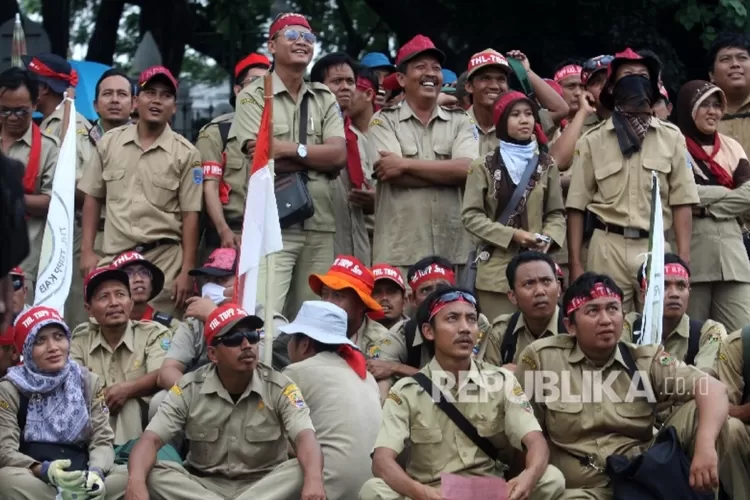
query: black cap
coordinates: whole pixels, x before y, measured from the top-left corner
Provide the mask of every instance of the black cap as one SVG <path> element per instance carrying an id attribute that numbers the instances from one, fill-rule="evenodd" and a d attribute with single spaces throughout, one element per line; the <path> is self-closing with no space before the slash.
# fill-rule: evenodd
<path id="1" fill-rule="evenodd" d="M 77 76 L 74 76 L 74 70 L 68 61 L 57 55 L 50 53 L 44 53 L 34 56 L 22 56 L 22 60 L 27 69 L 34 74 L 37 80 L 46 84 L 57 94 L 62 94 L 70 87 L 75 87 L 77 83 Z M 68 75 L 68 79 L 60 78 L 52 76 L 45 76 L 40 74 L 41 66 L 44 66 L 53 72 L 63 75 Z"/>

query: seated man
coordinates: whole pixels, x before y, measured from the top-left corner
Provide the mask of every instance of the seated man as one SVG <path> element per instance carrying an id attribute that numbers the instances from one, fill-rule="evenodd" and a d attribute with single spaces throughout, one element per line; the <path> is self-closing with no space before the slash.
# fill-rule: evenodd
<path id="1" fill-rule="evenodd" d="M 96 322 L 83 323 L 74 331 L 71 346 L 71 358 L 80 365 L 89 369 L 103 380 L 105 388 L 105 401 L 110 413 L 110 424 L 115 433 L 115 445 L 121 445 L 142 435 L 150 396 L 156 392 L 158 370 L 170 345 L 171 332 L 161 324 L 150 321 L 133 321 L 129 319 L 133 305 L 129 289 L 130 283 L 128 275 L 122 270 L 111 268 L 100 268 L 89 274 L 84 283 L 85 308 Z"/>
<path id="2" fill-rule="evenodd" d="M 383 317 L 377 320 L 380 324 L 389 329 L 401 321 L 409 320 L 405 313 L 406 297 L 406 288 L 402 274 L 398 268 L 385 264 L 375 264 L 372 269 L 375 282 L 373 290 L 372 297 L 380 304 L 383 309 Z"/>
<path id="3" fill-rule="evenodd" d="M 556 274 L 555 262 L 547 254 L 534 251 L 530 251 L 515 255 L 506 268 L 506 279 L 512 289 L 508 292 L 509 301 L 519 309 L 516 313 L 503 315 L 495 318 L 490 333 L 480 347 L 477 359 L 514 371 L 521 353 L 525 347 L 535 340 L 567 332 L 562 322 L 563 317 L 557 304 L 560 293 L 560 286 Z"/>
<path id="4" fill-rule="evenodd" d="M 397 382 L 388 395 L 383 410 L 383 419 L 373 455 L 373 473 L 377 477 L 365 483 L 360 493 L 361 500 L 440 499 L 440 479 L 443 472 L 465 476 L 504 476 L 504 471 L 496 460 L 475 444 L 435 402 L 436 386 L 447 395 L 449 391 L 440 386 L 450 387 L 450 397 L 446 398 L 494 447 L 500 460 L 508 464 L 515 450 L 526 451 L 525 470 L 508 482 L 508 498 L 557 499 L 564 491 L 564 479 L 558 470 L 548 465 L 549 448 L 529 404 L 512 372 L 472 359 L 472 352 L 479 333 L 477 324 L 479 313 L 475 297 L 454 287 L 441 287 L 426 298 L 417 311 L 417 319 L 426 342 L 434 346 L 434 359 L 418 373 L 434 383 L 432 391 L 427 391 L 415 377 L 406 377 Z M 396 457 L 405 449 L 407 441 L 411 447 L 409 463 L 404 471 L 396 462 Z M 461 402 L 463 396 L 472 395 L 471 402 Z"/>
<path id="5" fill-rule="evenodd" d="M 130 277 L 131 296 L 134 304 L 130 319 L 137 321 L 155 321 L 167 327 L 174 335 L 182 323 L 167 313 L 156 311 L 148 303 L 158 296 L 164 287 L 165 277 L 160 268 L 135 251 L 129 251 L 120 255 L 112 262 L 111 266 L 122 270 Z"/>
<path id="6" fill-rule="evenodd" d="M 127 494 L 132 498 L 171 498 L 183 500 L 218 500 L 228 498 L 239 500 L 284 500 L 295 498 L 318 500 L 325 498 L 323 482 L 323 458 L 310 417 L 310 412 L 297 386 L 286 377 L 259 362 L 258 344 L 262 336 L 263 321 L 232 304 L 227 304 L 212 311 L 203 329 L 211 363 L 185 376 L 173 387 L 132 452 L 126 472 L 119 467 L 113 474 L 128 474 Z M 155 462 L 158 449 L 184 431 L 189 449 L 184 466 L 173 462 Z M 294 442 L 298 459 L 287 460 L 287 440 Z"/>
<path id="7" fill-rule="evenodd" d="M 372 477 L 371 469 L 372 465 L 371 454 L 381 421 L 382 411 L 377 383 L 372 375 L 367 372 L 365 359 L 353 342 L 347 338 L 347 316 L 344 310 L 331 303 L 319 301 L 306 301 L 302 306 L 295 320 L 280 329 L 291 337 L 288 344 L 289 356 L 293 362 L 282 372 L 296 383 L 305 398 L 324 457 L 324 485 L 328 499 L 356 499 L 364 482 Z"/>
<path id="8" fill-rule="evenodd" d="M 718 455 L 727 464 L 737 463 L 741 454 L 733 438 L 734 430 L 727 423 L 728 406 L 725 386 L 697 368 L 683 364 L 657 344 L 638 346 L 620 341 L 623 322 L 622 291 L 609 276 L 585 272 L 570 285 L 564 297 L 563 307 L 568 335 L 558 335 L 533 342 L 523 351 L 515 374 L 523 384 L 550 445 L 550 464 L 561 470 L 566 480 L 565 498 L 611 499 L 613 494 L 610 478 L 604 471 L 607 458 L 614 453 L 632 458 L 653 445 L 657 411 L 653 405 L 680 404 L 663 426 L 674 426 L 683 450 L 692 457 L 689 485 L 697 491 L 710 492 L 719 485 Z M 726 480 L 743 482 L 748 492 L 749 480 L 746 471 L 743 477 L 731 477 Z M 648 390 L 640 389 L 641 374 Z M 550 379 L 552 373 L 567 375 Z M 635 383 L 640 387 L 633 393 Z"/>
<path id="9" fill-rule="evenodd" d="M 675 357 L 712 375 L 716 374 L 714 367 L 720 343 L 727 335 L 725 327 L 721 324 L 711 320 L 703 322 L 691 319 L 686 312 L 690 296 L 690 268 L 677 254 L 667 253 L 664 258 L 664 288 L 663 335 L 660 341 L 664 348 Z M 631 312 L 625 316 L 622 341 L 637 343 L 642 333 L 642 322 L 640 313 Z M 644 266 L 642 266 L 636 278 L 641 285 L 641 301 L 645 301 L 646 285 Z"/>

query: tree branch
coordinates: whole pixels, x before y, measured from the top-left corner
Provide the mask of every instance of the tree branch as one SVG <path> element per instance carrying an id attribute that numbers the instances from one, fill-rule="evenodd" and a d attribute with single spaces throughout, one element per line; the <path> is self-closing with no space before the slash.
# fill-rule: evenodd
<path id="1" fill-rule="evenodd" d="M 111 66 L 113 62 L 118 34 L 119 23 L 123 13 L 125 4 L 125 0 L 104 0 L 101 3 L 95 19 L 95 27 L 88 45 L 86 60 L 98 62 Z"/>
<path id="2" fill-rule="evenodd" d="M 352 18 L 346 6 L 345 0 L 339 0 L 337 3 L 338 9 L 337 9 L 341 22 L 345 29 L 347 34 L 347 48 L 346 53 L 356 58 L 364 45 L 364 41 L 357 31 L 355 30 Z"/>

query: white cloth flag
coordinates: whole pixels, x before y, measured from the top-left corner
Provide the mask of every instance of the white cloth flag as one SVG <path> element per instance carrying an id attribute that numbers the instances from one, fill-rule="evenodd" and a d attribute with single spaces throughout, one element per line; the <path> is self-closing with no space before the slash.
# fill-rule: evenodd
<path id="1" fill-rule="evenodd" d="M 77 154 L 76 135 L 76 112 L 74 102 L 66 98 L 61 105 L 69 101 L 70 109 L 66 131 L 59 153 L 53 181 L 52 191 L 44 234 L 35 293 L 34 305 L 43 305 L 57 309 L 62 314 L 70 291 L 72 279 L 74 222 Z"/>
<path id="2" fill-rule="evenodd" d="M 649 252 L 647 256 L 647 288 L 642 318 L 642 331 L 638 343 L 644 345 L 661 343 L 663 328 L 662 322 L 664 305 L 664 260 L 665 246 L 663 216 L 658 176 L 652 172 L 651 218 L 649 244 Z"/>

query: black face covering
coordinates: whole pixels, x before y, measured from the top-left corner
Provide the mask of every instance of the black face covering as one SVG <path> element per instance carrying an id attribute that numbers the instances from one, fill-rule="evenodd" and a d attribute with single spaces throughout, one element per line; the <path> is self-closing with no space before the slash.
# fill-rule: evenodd
<path id="1" fill-rule="evenodd" d="M 627 75 L 618 80 L 613 89 L 612 93 L 616 109 L 626 113 L 644 113 L 651 114 L 652 90 L 650 79 L 642 75 Z"/>

